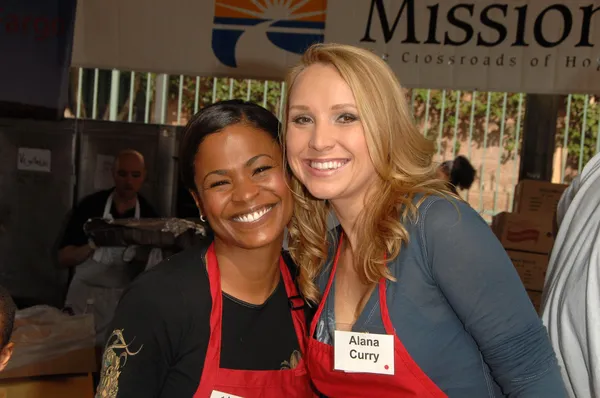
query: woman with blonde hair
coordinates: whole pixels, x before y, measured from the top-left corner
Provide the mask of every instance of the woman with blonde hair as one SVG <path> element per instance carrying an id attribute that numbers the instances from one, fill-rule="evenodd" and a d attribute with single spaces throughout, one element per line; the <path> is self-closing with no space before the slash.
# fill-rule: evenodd
<path id="1" fill-rule="evenodd" d="M 311 326 L 305 357 L 314 386 L 327 397 L 448 397 L 565 397 L 565 393 L 556 359 L 547 335 L 508 256 L 483 219 L 449 190 L 447 182 L 436 179 L 436 168 L 432 160 L 435 145 L 421 135 L 415 127 L 400 84 L 386 63 L 370 51 L 338 44 L 317 44 L 308 49 L 299 65 L 290 72 L 283 136 L 287 160 L 294 176 L 291 183 L 296 200 L 294 217 L 289 227 L 289 251 L 300 268 L 299 282 L 306 298 L 319 304 Z M 327 215 L 333 210 L 341 226 L 327 232 Z"/>

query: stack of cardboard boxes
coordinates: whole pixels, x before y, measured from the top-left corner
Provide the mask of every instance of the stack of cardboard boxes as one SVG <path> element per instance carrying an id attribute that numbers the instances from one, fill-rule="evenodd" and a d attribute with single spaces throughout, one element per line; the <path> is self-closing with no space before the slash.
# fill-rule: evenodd
<path id="1" fill-rule="evenodd" d="M 513 208 L 514 212 L 510 213 L 506 212 L 500 213 L 493 218 L 492 229 L 504 247 L 518 272 L 533 304 L 538 312 L 540 307 L 546 272 L 555 237 L 556 221 L 556 211 L 557 205 L 567 185 L 531 180 L 523 180 L 516 186 Z"/>

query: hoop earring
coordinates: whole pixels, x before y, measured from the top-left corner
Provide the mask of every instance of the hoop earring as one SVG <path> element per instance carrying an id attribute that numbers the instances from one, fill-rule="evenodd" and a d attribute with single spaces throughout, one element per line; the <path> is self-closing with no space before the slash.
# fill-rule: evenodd
<path id="1" fill-rule="evenodd" d="M 200 219 L 202 222 L 206 222 L 206 220 L 204 216 L 202 215 L 200 215 Z"/>

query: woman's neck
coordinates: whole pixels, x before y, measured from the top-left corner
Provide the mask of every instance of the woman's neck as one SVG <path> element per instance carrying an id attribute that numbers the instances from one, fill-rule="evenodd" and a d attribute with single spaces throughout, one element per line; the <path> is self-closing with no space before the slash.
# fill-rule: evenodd
<path id="1" fill-rule="evenodd" d="M 215 251 L 220 270 L 222 291 L 238 299 L 251 304 L 263 304 L 272 294 L 279 282 L 280 277 L 279 260 L 281 254 L 283 239 L 283 234 L 280 239 L 266 246 L 256 249 L 246 249 L 226 243 L 215 237 Z"/>
<path id="2" fill-rule="evenodd" d="M 357 231 L 356 224 L 360 214 L 360 210 L 352 203 L 342 200 L 331 201 L 331 203 L 335 214 L 344 232 L 345 238 L 350 248 L 355 247 Z"/>
<path id="3" fill-rule="evenodd" d="M 369 187 L 359 194 L 346 198 L 342 198 L 331 200 L 331 204 L 336 216 L 342 227 L 350 249 L 353 250 L 356 246 L 358 231 L 362 226 L 357 225 L 358 220 L 366 205 L 369 192 L 374 189 L 375 185 L 371 184 Z"/>

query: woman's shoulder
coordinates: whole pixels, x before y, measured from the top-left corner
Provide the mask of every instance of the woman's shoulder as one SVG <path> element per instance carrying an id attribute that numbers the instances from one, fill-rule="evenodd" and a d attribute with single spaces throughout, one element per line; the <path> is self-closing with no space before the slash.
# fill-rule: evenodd
<path id="1" fill-rule="evenodd" d="M 201 266 L 205 261 L 205 255 L 212 241 L 204 240 L 198 244 L 188 248 L 169 257 L 154 267 L 143 274 L 138 278 L 140 281 L 145 279 L 152 280 L 160 280 L 161 278 L 176 279 L 192 275 L 206 275 L 205 267 Z"/>
<path id="2" fill-rule="evenodd" d="M 416 196 L 412 203 L 417 209 L 402 221 L 409 238 L 402 246 L 399 256 L 394 259 L 393 264 L 400 268 L 405 261 L 416 261 L 423 266 L 427 265 L 427 253 L 440 242 L 448 239 L 451 233 L 453 239 L 459 239 L 463 236 L 473 236 L 469 231 L 477 230 L 481 232 L 483 228 L 489 230 L 487 224 L 481 217 L 469 204 L 462 200 L 449 195 L 433 194 Z M 400 272 L 399 269 L 393 268 L 393 274 Z"/>
<path id="3" fill-rule="evenodd" d="M 151 269 L 143 273 L 134 280 L 124 293 L 123 297 L 139 297 L 139 301 L 151 306 L 163 308 L 167 310 L 184 306 L 188 308 L 195 308 L 210 300 L 210 290 L 208 277 L 204 263 L 204 256 L 210 242 L 206 242 L 199 245 L 191 247 L 166 259 Z"/>
<path id="4" fill-rule="evenodd" d="M 415 220 L 413 228 L 410 232 L 413 238 L 409 244 L 411 250 L 421 253 L 420 258 L 426 259 L 428 264 L 432 259 L 433 253 L 444 254 L 436 256 L 439 265 L 450 257 L 463 255 L 455 251 L 470 248 L 485 248 L 490 253 L 494 253 L 501 247 L 491 228 L 481 215 L 466 202 L 453 197 L 432 196 L 423 199 L 418 209 L 418 215 Z"/>
<path id="5" fill-rule="evenodd" d="M 479 213 L 463 200 L 449 195 L 445 196 L 441 194 L 432 194 L 424 196 L 422 195 L 415 198 L 413 202 L 417 207 L 416 217 L 411 220 L 421 229 L 442 229 L 450 226 L 465 225 L 472 223 L 486 223 Z"/>

